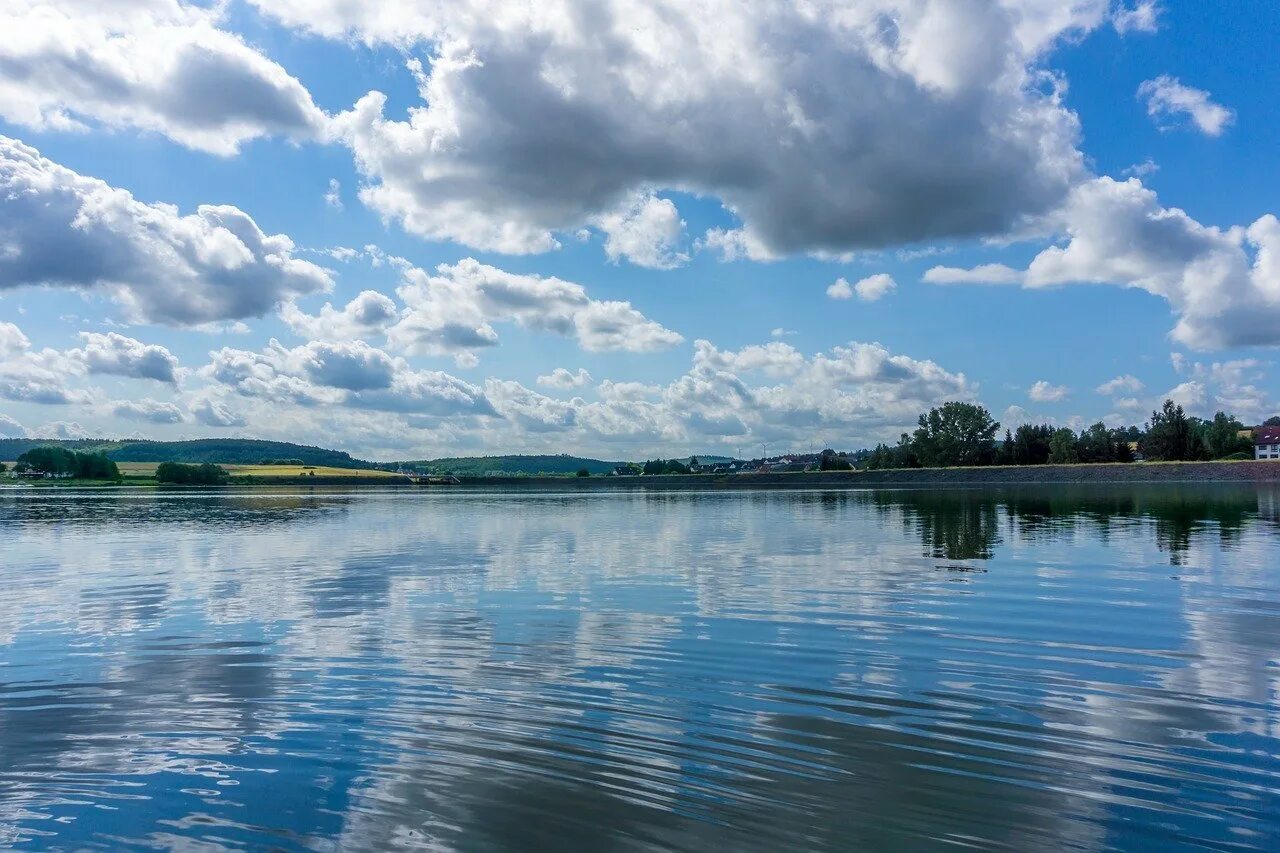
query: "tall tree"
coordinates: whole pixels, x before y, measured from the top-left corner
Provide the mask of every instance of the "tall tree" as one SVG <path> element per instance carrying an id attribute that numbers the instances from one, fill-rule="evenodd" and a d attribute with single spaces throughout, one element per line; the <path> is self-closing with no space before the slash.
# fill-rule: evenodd
<path id="1" fill-rule="evenodd" d="M 1243 424 L 1235 417 L 1220 411 L 1215 414 L 1212 421 L 1207 421 L 1203 428 L 1202 439 L 1210 458 L 1216 459 L 1237 453 L 1252 453 L 1252 440 L 1243 437 L 1239 434 L 1244 428 Z"/>
<path id="2" fill-rule="evenodd" d="M 953 400 L 919 417 L 919 425 L 914 434 L 912 445 L 921 464 L 926 467 L 943 467 L 988 465 L 993 463 L 996 455 L 995 437 L 1000 426 L 983 406 Z"/>
<path id="3" fill-rule="evenodd" d="M 1140 446 L 1147 459 L 1167 461 L 1183 461 L 1201 459 L 1205 454 L 1203 444 L 1191 418 L 1187 416 L 1182 407 L 1167 398 L 1161 409 L 1153 412 Z"/>
<path id="4" fill-rule="evenodd" d="M 1050 464 L 1074 464 L 1080 461 L 1077 449 L 1077 441 L 1075 433 L 1069 428 L 1064 427 L 1054 431 L 1049 443 L 1050 452 L 1048 460 Z"/>

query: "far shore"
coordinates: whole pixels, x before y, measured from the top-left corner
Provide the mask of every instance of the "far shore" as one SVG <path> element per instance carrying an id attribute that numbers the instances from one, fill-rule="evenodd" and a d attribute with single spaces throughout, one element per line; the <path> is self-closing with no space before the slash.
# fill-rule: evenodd
<path id="1" fill-rule="evenodd" d="M 510 476 L 460 477 L 448 484 L 420 485 L 409 477 L 391 474 L 373 477 L 368 474 L 264 477 L 260 476 L 233 476 L 227 487 L 299 487 L 419 488 L 434 491 L 463 490 L 490 487 L 578 491 L 603 489 L 692 490 L 850 488 L 1062 484 L 1152 483 L 1280 483 L 1280 461 L 1235 461 L 1055 465 L 787 473 L 764 473 L 709 475 L 593 476 Z M 35 488 L 64 487 L 111 487 L 185 490 L 200 487 L 161 486 L 149 477 L 125 477 L 122 481 L 44 480 L 27 483 Z"/>

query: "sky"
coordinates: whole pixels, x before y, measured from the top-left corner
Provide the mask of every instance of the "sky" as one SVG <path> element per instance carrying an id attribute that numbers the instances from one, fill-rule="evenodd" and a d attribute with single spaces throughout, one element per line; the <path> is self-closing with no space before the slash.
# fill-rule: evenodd
<path id="1" fill-rule="evenodd" d="M 0 437 L 264 438 L 333 447 L 370 459 L 562 451 L 612 459 L 860 448 L 895 439 L 926 409 L 952 399 L 982 403 L 1005 428 L 1025 423 L 1140 425 L 1167 396 L 1201 417 L 1222 409 L 1251 424 L 1280 412 L 1273 372 L 1280 338 L 1279 70 L 1268 35 L 1280 30 L 1277 4 L 1075 0 L 546 0 L 392 0 L 372 5 L 333 0 L 120 0 L 0 0 Z"/>

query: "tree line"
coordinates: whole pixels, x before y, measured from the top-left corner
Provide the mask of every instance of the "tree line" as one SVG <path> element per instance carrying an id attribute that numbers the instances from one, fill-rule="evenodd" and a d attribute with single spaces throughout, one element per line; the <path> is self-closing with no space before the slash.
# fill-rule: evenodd
<path id="1" fill-rule="evenodd" d="M 59 447 L 37 447 L 24 452 L 15 462 L 15 471 L 19 473 L 28 472 L 37 472 L 56 476 L 83 479 L 108 480 L 117 480 L 121 477 L 117 464 L 101 452 L 78 452 Z"/>
<path id="2" fill-rule="evenodd" d="M 158 465 L 156 472 L 156 481 L 163 484 L 188 485 L 224 485 L 228 480 L 229 476 L 227 471 L 219 466 L 211 463 L 203 463 L 199 465 L 194 465 L 171 462 L 163 462 Z"/>
<path id="3" fill-rule="evenodd" d="M 921 415 L 913 433 L 903 433 L 897 445 L 880 444 L 866 456 L 867 469 L 977 466 L 1100 463 L 1126 463 L 1135 461 L 1134 446 L 1144 459 L 1155 461 L 1189 461 L 1253 457 L 1253 440 L 1239 435 L 1246 427 L 1235 417 L 1220 411 L 1208 420 L 1187 415 L 1181 406 L 1167 399 L 1142 428 L 1135 426 L 1108 428 L 1102 421 L 1078 432 L 1066 427 L 1025 424 L 1014 430 L 1005 429 L 1003 440 L 997 438 L 1000 426 L 981 405 L 952 401 Z"/>

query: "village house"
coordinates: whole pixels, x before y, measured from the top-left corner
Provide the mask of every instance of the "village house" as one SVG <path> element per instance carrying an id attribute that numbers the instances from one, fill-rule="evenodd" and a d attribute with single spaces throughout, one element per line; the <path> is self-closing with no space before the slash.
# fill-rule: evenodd
<path id="1" fill-rule="evenodd" d="M 1253 439 L 1256 459 L 1280 459 L 1280 427 L 1264 426 L 1254 430 Z"/>

